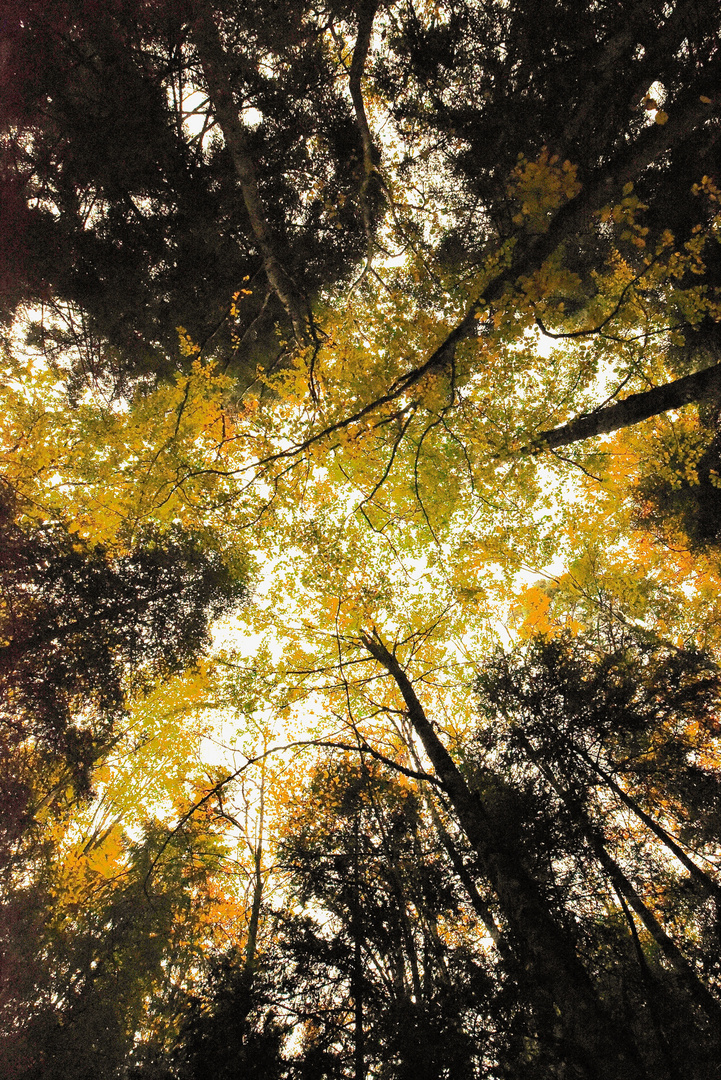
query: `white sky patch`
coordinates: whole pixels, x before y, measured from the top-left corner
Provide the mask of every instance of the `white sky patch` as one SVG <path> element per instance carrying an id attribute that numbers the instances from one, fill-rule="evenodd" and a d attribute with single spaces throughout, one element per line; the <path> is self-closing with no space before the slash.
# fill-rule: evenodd
<path id="1" fill-rule="evenodd" d="M 655 81 L 649 88 L 644 99 L 644 107 L 646 110 L 646 125 L 650 125 L 656 122 L 656 117 L 657 113 L 662 112 L 667 96 L 665 88 L 659 81 Z M 659 123 L 663 118 L 659 118 Z"/>
<path id="2" fill-rule="evenodd" d="M 523 569 L 514 576 L 513 588 L 515 593 L 540 581 L 549 580 L 556 580 L 566 572 L 568 567 L 564 556 L 558 555 L 547 565 L 539 569 Z"/>
<path id="3" fill-rule="evenodd" d="M 548 358 L 557 346 L 555 340 L 539 331 L 538 330 L 536 347 L 539 355 L 544 358 Z"/>
<path id="4" fill-rule="evenodd" d="M 249 127 L 257 127 L 263 122 L 263 114 L 256 108 L 251 106 L 243 110 L 242 115 L 244 123 Z"/>
<path id="5" fill-rule="evenodd" d="M 209 108 L 208 96 L 203 90 L 193 90 L 183 99 L 183 127 L 189 138 L 193 139 L 200 135 L 206 122 Z"/>

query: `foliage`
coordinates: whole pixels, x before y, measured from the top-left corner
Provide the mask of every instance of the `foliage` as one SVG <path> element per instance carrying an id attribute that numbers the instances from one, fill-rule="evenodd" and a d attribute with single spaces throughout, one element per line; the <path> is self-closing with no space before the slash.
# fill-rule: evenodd
<path id="1" fill-rule="evenodd" d="M 101 545 L 90 545 L 55 521 L 33 527 L 14 519 L 14 500 L 7 494 L 2 507 L 2 645 L 0 649 L 0 683 L 3 693 L 2 724 L 2 773 L 5 792 L 0 835 L 0 863 L 4 876 L 16 877 L 42 847 L 51 822 L 64 819 L 76 800 L 92 795 L 93 773 L 120 737 L 130 696 L 146 694 L 153 683 L 191 666 L 210 643 L 208 623 L 241 601 L 246 588 L 232 573 L 220 554 L 200 545 L 198 538 L 177 528 L 164 536 L 148 528 L 127 554 L 113 558 Z"/>
<path id="2" fill-rule="evenodd" d="M 2 5 L 0 307 L 2 311 L 0 765 L 6 789 L 2 827 L 5 1071 L 19 1080 L 104 1076 L 173 1080 L 242 1074 L 297 1080 L 472 1076 L 600 1080 L 713 1076 L 718 1062 L 718 673 L 721 621 L 718 545 L 719 259 L 718 12 L 693 0 L 636 5 L 445 0 L 440 4 L 171 3 L 10 0 Z"/>
<path id="3" fill-rule="evenodd" d="M 693 552 L 715 552 L 721 539 L 721 517 L 720 474 L 718 418 L 714 416 L 704 422 L 678 421 L 671 429 L 657 431 L 650 449 L 654 467 L 640 476 L 635 490 L 639 524 L 657 534 L 685 539 Z"/>
<path id="4" fill-rule="evenodd" d="M 31 333 L 48 355 L 69 372 L 74 386 L 111 377 L 121 391 L 140 379 L 176 371 L 175 328 L 181 322 L 195 340 L 212 341 L 213 350 L 250 382 L 257 362 L 269 364 L 278 350 L 273 325 L 284 314 L 266 294 L 259 255 L 232 160 L 209 113 L 202 66 L 193 46 L 194 4 L 151 4 L 126 0 L 107 9 L 80 0 L 48 6 L 33 1 L 7 6 L 5 79 L 12 90 L 7 99 L 4 187 L 12 196 L 16 228 L 8 257 L 20 256 L 16 276 L 7 282 L 2 306 L 9 315 L 18 301 L 44 306 Z M 262 178 L 263 199 L 271 226 L 282 238 L 294 273 L 302 269 L 308 295 L 347 271 L 363 244 L 357 219 L 359 141 L 334 77 L 332 58 L 311 14 L 293 3 L 271 20 L 259 4 L 242 9 L 225 3 L 221 12 L 229 47 L 235 50 L 231 72 L 239 109 L 254 110 L 262 119 L 247 135 Z M 241 317 L 230 317 L 231 296 L 243 289 Z M 242 354 L 233 347 L 233 335 L 244 341 Z"/>
<path id="5" fill-rule="evenodd" d="M 147 1021 L 149 1000 L 156 1024 L 177 1008 L 176 997 L 209 944 L 200 915 L 208 900 L 208 889 L 221 849 L 208 826 L 171 838 L 161 826 L 149 824 L 140 840 L 133 841 L 117 826 L 100 840 L 47 860 L 32 883 L 26 882 L 4 907 L 3 934 L 8 974 L 2 1054 L 4 1074 L 15 1080 L 34 1080 L 41 1077 L 71 1077 L 86 1080 L 102 1071 L 110 1075 L 122 1065 L 134 1043 L 141 1016 Z M 166 843 L 162 865 L 155 862 L 162 843 Z M 154 864 L 152 885 L 147 877 Z"/>
<path id="6" fill-rule="evenodd" d="M 280 941 L 293 959 L 287 978 L 293 1008 L 304 1028 L 303 1055 L 311 1058 L 321 1050 L 337 1060 L 337 1070 L 353 1055 L 347 1013 L 362 1004 L 362 1025 L 367 1034 L 366 1067 L 389 1076 L 440 1075 L 446 1068 L 474 1075 L 478 1065 L 472 1037 L 476 993 L 484 999 L 486 974 L 482 955 L 470 946 L 452 947 L 464 917 L 461 902 L 451 886 L 444 885 L 443 860 L 438 851 L 424 847 L 432 838 L 422 820 L 422 806 L 411 786 L 369 763 L 356 766 L 346 761 L 318 765 L 291 833 L 283 841 L 279 859 L 290 870 L 290 899 L 301 907 L 295 914 L 292 906 L 281 924 Z M 362 975 L 356 970 L 360 948 Z"/>
<path id="7" fill-rule="evenodd" d="M 685 938 L 685 951 L 712 986 L 717 982 L 715 941 L 721 892 L 713 874 L 719 819 L 718 774 L 718 670 L 707 656 L 629 634 L 606 653 L 583 637 L 535 638 L 522 653 L 500 655 L 485 668 L 477 683 L 482 718 L 473 767 L 480 784 L 488 784 L 487 774 L 513 775 L 513 807 L 523 800 L 519 838 L 525 858 L 533 861 L 553 903 L 571 904 L 585 955 L 601 966 L 598 975 L 610 1000 L 619 995 L 619 972 L 632 966 L 623 983 L 623 995 L 640 995 L 630 1015 L 652 1017 L 652 1031 L 639 1024 L 636 1037 L 658 1069 L 680 1072 L 695 1068 L 701 1076 L 714 1067 L 704 1054 L 712 1035 L 700 1035 L 696 1024 L 704 1022 L 684 998 L 683 983 L 669 963 L 659 926 L 644 912 L 644 904 L 656 909 L 666 927 Z M 610 872 L 621 866 L 644 900 L 629 910 L 623 877 Z M 626 918 L 612 925 L 614 891 Z"/>

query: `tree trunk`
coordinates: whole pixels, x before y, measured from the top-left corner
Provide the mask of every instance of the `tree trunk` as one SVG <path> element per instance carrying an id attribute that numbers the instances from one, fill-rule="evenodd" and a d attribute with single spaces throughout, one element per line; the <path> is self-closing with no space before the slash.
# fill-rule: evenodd
<path id="1" fill-rule="evenodd" d="M 564 425 L 538 434 L 531 443 L 521 450 L 525 453 L 539 453 L 544 450 L 572 444 L 597 435 L 609 433 L 635 424 L 656 415 L 699 401 L 710 394 L 721 392 L 721 363 L 669 383 L 630 396 L 621 401 L 577 418 Z"/>
<path id="2" fill-rule="evenodd" d="M 428 796 L 425 801 L 440 841 L 447 853 L 455 870 L 465 889 L 475 911 L 482 921 L 501 956 L 509 958 L 511 951 L 496 922 L 492 912 L 481 896 L 470 872 L 467 868 L 452 838 L 445 828 L 432 796 Z M 421 761 L 411 740 L 409 740 L 409 750 L 412 755 L 418 772 L 422 771 Z"/>
<path id="3" fill-rule="evenodd" d="M 353 870 L 354 877 L 353 894 L 352 929 L 354 957 L 353 963 L 352 992 L 354 1008 L 354 1033 L 355 1037 L 354 1056 L 354 1080 L 364 1080 L 365 1069 L 364 1056 L 363 1003 L 362 933 L 362 915 L 360 891 L 360 857 L 359 853 L 360 837 L 360 805 L 354 818 L 354 837 Z"/>
<path id="4" fill-rule="evenodd" d="M 260 802 L 258 826 L 255 846 L 253 852 L 254 869 L 253 876 L 253 894 L 246 946 L 244 967 L 249 977 L 253 975 L 255 964 L 262 898 L 264 883 L 262 865 L 264 815 L 265 779 L 265 757 L 262 758 L 261 769 Z M 264 751 L 268 748 L 264 744 Z"/>
<path id="5" fill-rule="evenodd" d="M 246 132 L 233 97 L 228 59 L 222 44 L 213 13 L 206 4 L 199 0 L 193 35 L 194 42 L 208 89 L 211 106 L 233 161 L 252 231 L 261 253 L 268 282 L 290 317 L 296 342 L 303 345 L 308 339 L 307 303 L 283 264 L 282 254 L 278 240 L 267 220 L 258 186 L 255 164 L 248 149 Z"/>
<path id="6" fill-rule="evenodd" d="M 704 1012 L 710 1021 L 721 1029 L 721 1005 L 700 980 L 693 966 L 666 932 L 654 913 L 650 910 L 605 846 L 605 838 L 596 825 L 591 821 L 581 803 L 569 794 L 555 776 L 550 767 L 543 762 L 528 738 L 516 726 L 515 736 L 529 758 L 543 775 L 571 813 L 575 823 L 598 861 L 610 879 L 619 896 L 623 896 L 638 916 L 668 962 L 680 983 L 685 986 L 690 997 Z"/>
<path id="7" fill-rule="evenodd" d="M 576 954 L 573 941 L 551 915 L 535 881 L 525 870 L 517 852 L 500 848 L 482 803 L 471 791 L 428 720 L 408 678 L 395 657 L 375 633 L 362 638 L 365 647 L 393 678 L 406 703 L 409 719 L 442 782 L 463 829 L 477 853 L 483 870 L 499 898 L 500 905 L 532 981 L 557 1006 L 569 1051 L 588 1076 L 604 1080 L 637 1080 L 646 1075 L 629 1036 L 614 1025 L 599 1000 L 588 976 Z"/>
<path id="8" fill-rule="evenodd" d="M 370 45 L 373 24 L 379 5 L 379 0 L 369 0 L 358 8 L 358 31 L 349 74 L 349 88 L 363 147 L 363 179 L 361 187 L 360 198 L 367 245 L 367 260 L 371 261 L 373 245 L 373 231 L 372 210 L 370 201 L 375 173 L 377 154 L 368 122 L 362 91 L 362 78 Z"/>
<path id="9" fill-rule="evenodd" d="M 713 897 L 718 911 L 721 912 L 721 886 L 691 860 L 687 854 L 658 822 L 643 810 L 641 806 L 618 785 L 611 775 L 606 772 L 582 749 L 573 747 L 581 758 L 604 782 L 617 796 L 661 841 L 674 855 L 688 871 L 694 881 L 707 896 Z"/>

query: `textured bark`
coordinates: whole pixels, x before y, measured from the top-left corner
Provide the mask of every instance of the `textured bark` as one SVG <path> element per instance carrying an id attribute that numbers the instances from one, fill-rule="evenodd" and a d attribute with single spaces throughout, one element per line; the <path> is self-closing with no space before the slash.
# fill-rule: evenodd
<path id="1" fill-rule="evenodd" d="M 213 12 L 200 1 L 196 7 L 196 17 L 193 30 L 193 39 L 208 88 L 211 107 L 230 153 L 241 188 L 252 231 L 261 253 L 268 281 L 290 318 L 296 340 L 300 345 L 308 341 L 307 302 L 284 266 L 280 244 L 268 223 L 258 186 L 255 164 L 248 149 L 246 135 L 231 88 L 230 66 L 220 38 Z"/>
<path id="2" fill-rule="evenodd" d="M 699 1006 L 711 1021 L 721 1029 L 721 1005 L 700 980 L 693 967 L 646 904 L 606 847 L 605 838 L 596 825 L 591 821 L 582 805 L 568 792 L 555 776 L 550 767 L 542 761 L 528 738 L 516 727 L 515 736 L 527 755 L 546 779 L 570 812 L 576 825 L 599 863 L 607 874 L 618 894 L 622 895 L 638 916 L 666 959 L 680 983 L 684 985 L 693 1001 Z"/>
<path id="3" fill-rule="evenodd" d="M 369 262 L 372 256 L 373 236 L 373 227 L 370 198 L 376 166 L 377 151 L 374 145 L 367 117 L 362 91 L 361 81 L 370 45 L 373 22 L 379 6 L 379 0 L 370 0 L 360 6 L 358 12 L 358 31 L 349 74 L 349 88 L 363 148 L 363 180 L 360 193 L 364 227 L 368 248 L 367 255 Z"/>
<path id="4" fill-rule="evenodd" d="M 705 894 L 713 897 L 719 910 L 721 910 L 721 886 L 704 871 L 696 865 L 661 825 L 641 808 L 638 803 L 617 784 L 611 775 L 607 773 L 582 750 L 577 750 L 581 757 L 617 796 L 661 841 L 675 856 L 688 871 L 692 878 Z"/>
<path id="5" fill-rule="evenodd" d="M 523 448 L 524 453 L 535 453 L 575 443 L 591 437 L 612 432 L 633 425 L 651 417 L 701 400 L 711 393 L 721 393 L 721 363 L 669 383 L 632 395 L 613 405 L 579 417 L 562 426 L 539 433 L 531 444 Z"/>
<path id="6" fill-rule="evenodd" d="M 484 873 L 492 884 L 513 937 L 520 949 L 531 981 L 552 1000 L 559 1012 L 567 1045 L 588 1076 L 606 1080 L 630 1080 L 646 1076 L 629 1037 L 611 1022 L 575 952 L 573 941 L 551 915 L 534 880 L 524 869 L 519 853 L 499 847 L 481 800 L 473 794 L 427 718 L 410 681 L 395 657 L 376 634 L 362 637 L 365 648 L 393 678 L 406 703 L 409 719 L 446 791 L 463 830 L 476 851 Z"/>

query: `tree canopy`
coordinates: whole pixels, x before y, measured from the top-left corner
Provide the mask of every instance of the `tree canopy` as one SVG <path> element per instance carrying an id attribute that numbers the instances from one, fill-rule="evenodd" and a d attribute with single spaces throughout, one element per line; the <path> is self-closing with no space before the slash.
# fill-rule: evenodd
<path id="1" fill-rule="evenodd" d="M 719 705 L 721 700 L 721 213 L 719 13 L 696 0 L 634 4 L 481 0 L 337 3 L 132 0 L 4 0 L 0 5 L 0 317 L 2 324 L 0 443 L 0 764 L 4 793 L 0 831 L 2 1072 L 13 1080 L 188 1080 L 245 1075 L 283 1080 L 569 1080 L 701 1080 L 721 1074 Z"/>

